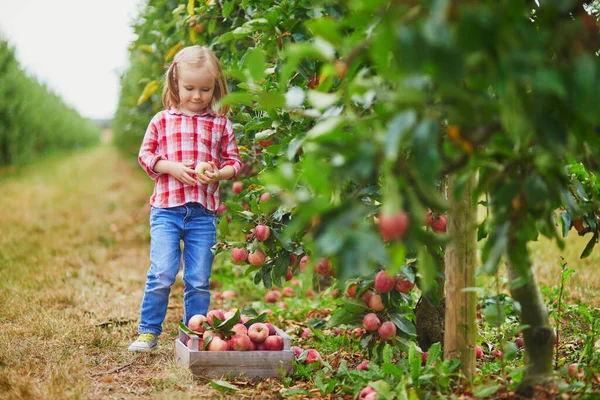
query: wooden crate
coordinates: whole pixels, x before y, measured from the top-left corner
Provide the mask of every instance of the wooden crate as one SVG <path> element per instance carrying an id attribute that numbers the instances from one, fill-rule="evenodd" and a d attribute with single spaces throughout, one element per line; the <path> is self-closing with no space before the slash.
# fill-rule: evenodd
<path id="1" fill-rule="evenodd" d="M 284 338 L 284 349 L 280 351 L 226 351 L 222 352 L 190 350 L 186 344 L 186 339 L 196 342 L 193 347 L 198 348 L 197 342 L 200 338 L 196 335 L 189 335 L 180 329 L 178 338 L 175 342 L 175 355 L 177 364 L 188 367 L 194 375 L 212 378 L 245 376 L 246 377 L 280 377 L 283 370 L 287 376 L 293 373 L 292 361 L 294 360 L 294 352 L 290 349 L 291 341 L 289 335 L 275 327 L 276 334 Z"/>

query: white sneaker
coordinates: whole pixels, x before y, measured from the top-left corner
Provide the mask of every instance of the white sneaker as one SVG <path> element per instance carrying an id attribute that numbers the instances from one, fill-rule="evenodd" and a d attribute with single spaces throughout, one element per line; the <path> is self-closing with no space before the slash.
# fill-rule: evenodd
<path id="1" fill-rule="evenodd" d="M 150 351 L 155 349 L 157 345 L 157 335 L 150 333 L 143 333 L 138 336 L 137 341 L 135 341 L 129 346 L 128 351 Z"/>

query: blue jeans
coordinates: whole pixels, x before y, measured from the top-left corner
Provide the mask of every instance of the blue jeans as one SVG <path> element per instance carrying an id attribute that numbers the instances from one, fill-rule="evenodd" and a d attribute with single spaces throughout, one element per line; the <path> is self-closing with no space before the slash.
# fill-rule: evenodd
<path id="1" fill-rule="evenodd" d="M 184 310 L 183 321 L 186 325 L 190 317 L 196 314 L 206 315 L 210 301 L 209 284 L 214 256 L 211 249 L 216 243 L 216 223 L 215 214 L 198 203 L 188 203 L 182 206 L 167 208 L 158 208 L 152 207 L 150 215 L 151 242 L 150 249 L 150 257 L 151 265 L 147 275 L 145 291 L 141 307 L 140 323 L 138 333 L 152 333 L 160 336 L 162 329 L 162 323 L 166 315 L 170 291 L 179 271 L 182 253 L 179 240 L 184 242 L 183 255 Z"/>

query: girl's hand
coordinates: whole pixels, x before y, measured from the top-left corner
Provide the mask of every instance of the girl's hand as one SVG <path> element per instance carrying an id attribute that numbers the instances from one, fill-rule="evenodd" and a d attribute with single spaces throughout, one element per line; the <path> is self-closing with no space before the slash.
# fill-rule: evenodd
<path id="1" fill-rule="evenodd" d="M 217 166 L 213 161 L 209 161 L 208 164 L 212 167 L 212 171 L 208 169 L 206 171 L 203 175 L 198 177 L 198 179 L 201 183 L 206 184 L 215 183 L 219 181 L 221 175 L 220 171 Z"/>
<path id="2" fill-rule="evenodd" d="M 194 163 L 192 162 L 185 163 L 172 163 L 169 173 L 175 178 L 182 183 L 188 185 L 197 185 L 196 178 L 196 174 L 195 170 L 191 168 Z"/>

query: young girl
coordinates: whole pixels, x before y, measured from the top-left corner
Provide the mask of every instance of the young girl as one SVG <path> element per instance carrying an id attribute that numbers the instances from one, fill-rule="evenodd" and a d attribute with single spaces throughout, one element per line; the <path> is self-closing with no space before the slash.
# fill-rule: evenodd
<path id="1" fill-rule="evenodd" d="M 183 253 L 184 310 L 183 321 L 186 325 L 190 317 L 196 314 L 206 314 L 210 303 L 209 284 L 214 256 L 210 248 L 216 244 L 216 231 L 215 212 L 219 205 L 219 181 L 235 178 L 242 166 L 231 122 L 225 116 L 230 108 L 226 106 L 214 111 L 215 105 L 228 91 L 219 61 L 207 47 L 193 46 L 181 49 L 175 56 L 165 75 L 163 102 L 165 109 L 154 116 L 148 127 L 139 152 L 139 163 L 155 182 L 154 191 L 150 199 L 151 206 L 150 221 L 151 234 L 150 255 L 151 264 L 148 272 L 142 304 L 138 339 L 129 346 L 129 351 L 142 351 L 155 349 L 166 313 L 170 291 L 180 267 L 181 254 L 180 239 L 184 242 Z M 207 162 L 210 166 L 204 174 L 197 175 L 194 169 L 199 162 Z"/>

